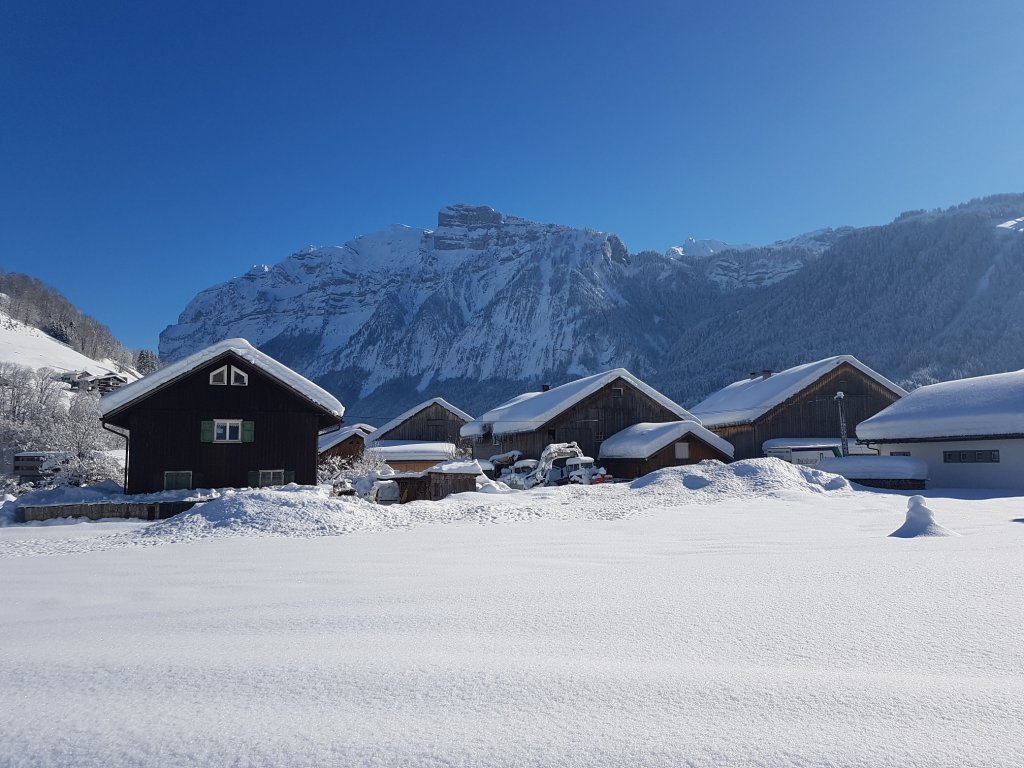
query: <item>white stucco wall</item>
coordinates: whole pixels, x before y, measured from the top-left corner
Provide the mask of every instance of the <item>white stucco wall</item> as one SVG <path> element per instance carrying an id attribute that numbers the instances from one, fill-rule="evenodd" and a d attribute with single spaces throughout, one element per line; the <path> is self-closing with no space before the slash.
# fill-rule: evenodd
<path id="1" fill-rule="evenodd" d="M 913 457 L 925 460 L 929 468 L 928 488 L 983 488 L 1024 490 L 1024 439 L 1009 440 L 972 440 L 941 442 L 920 442 L 901 444 L 886 444 L 878 446 L 881 456 L 899 452 L 908 452 Z M 997 463 L 944 463 L 942 454 L 946 451 L 975 451 L 980 450 L 999 450 L 1001 460 Z"/>

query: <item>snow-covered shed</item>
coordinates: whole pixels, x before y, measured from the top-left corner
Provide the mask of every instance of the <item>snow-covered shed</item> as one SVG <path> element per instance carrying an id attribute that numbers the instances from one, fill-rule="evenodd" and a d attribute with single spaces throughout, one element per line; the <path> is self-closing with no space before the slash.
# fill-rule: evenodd
<path id="1" fill-rule="evenodd" d="M 709 458 L 727 462 L 732 460 L 733 446 L 693 420 L 656 423 L 641 423 L 630 426 L 611 436 L 600 445 L 599 462 L 613 477 L 632 479 L 662 468 L 696 463 Z"/>
<path id="2" fill-rule="evenodd" d="M 856 432 L 859 441 L 888 456 L 909 456 L 925 460 L 929 469 L 930 487 L 985 488 L 1024 490 L 1024 370 L 938 383 L 918 388 L 880 413 L 858 425 Z"/>
<path id="3" fill-rule="evenodd" d="M 365 448 L 367 436 L 375 431 L 375 427 L 364 423 L 357 423 L 350 425 L 345 425 L 336 430 L 320 435 L 318 442 L 318 451 L 321 458 L 331 457 L 348 458 L 361 455 Z"/>
<path id="4" fill-rule="evenodd" d="M 704 426 L 730 442 L 735 448 L 735 459 L 755 458 L 763 455 L 761 446 L 765 441 L 778 438 L 841 437 L 840 406 L 846 419 L 848 434 L 852 438 L 856 425 L 885 408 L 906 394 L 905 390 L 850 355 L 840 355 L 793 367 L 780 372 L 764 371 L 752 372 L 748 378 L 736 381 L 711 395 L 690 410 Z"/>
<path id="5" fill-rule="evenodd" d="M 623 368 L 617 368 L 540 391 L 524 393 L 492 409 L 463 427 L 462 436 L 473 440 L 474 456 L 480 459 L 518 449 L 526 458 L 538 458 L 547 444 L 574 441 L 586 455 L 597 456 L 601 445 L 606 439 L 632 425 L 644 422 L 697 421 L 688 411 Z"/>
<path id="6" fill-rule="evenodd" d="M 472 419 L 470 415 L 440 397 L 435 397 L 410 408 L 372 432 L 366 438 L 366 446 L 373 449 L 381 455 L 387 464 L 397 471 L 417 471 L 424 470 L 439 462 L 452 459 L 457 455 L 460 429 Z"/>
<path id="7" fill-rule="evenodd" d="M 318 453 L 318 435 L 340 423 L 345 409 L 334 396 L 259 350 L 242 338 L 224 340 L 102 396 L 98 407 L 104 426 L 127 437 L 128 467 L 127 492 L 142 493 L 189 488 L 235 487 L 275 485 L 291 482 L 315 485 Z"/>

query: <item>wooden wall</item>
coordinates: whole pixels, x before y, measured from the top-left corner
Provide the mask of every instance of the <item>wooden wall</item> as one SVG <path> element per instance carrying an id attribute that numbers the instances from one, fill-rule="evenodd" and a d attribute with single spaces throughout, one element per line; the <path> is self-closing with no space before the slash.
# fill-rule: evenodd
<path id="1" fill-rule="evenodd" d="M 474 443 L 474 458 L 485 458 L 512 450 L 520 450 L 525 458 L 538 458 L 546 445 L 553 443 L 576 442 L 585 455 L 596 458 L 602 441 L 629 426 L 643 422 L 657 422 L 678 421 L 678 416 L 623 379 L 616 379 L 556 417 L 539 429 L 531 432 L 502 435 L 495 441 L 488 436 Z M 614 392 L 615 388 L 622 388 L 622 396 L 616 396 Z"/>
<path id="2" fill-rule="evenodd" d="M 228 353 L 228 359 L 222 356 L 133 404 L 109 420 L 129 429 L 128 493 L 145 493 L 163 490 L 164 471 L 192 471 L 192 488 L 229 487 L 247 487 L 249 471 L 281 469 L 294 472 L 295 483 L 315 485 L 318 454 L 317 444 L 318 430 L 338 421 L 245 361 Z M 254 422 L 254 441 L 250 443 L 205 443 L 200 440 L 201 422 L 216 419 L 240 419 Z M 249 386 L 215 386 L 209 384 L 209 373 L 226 363 L 234 365 L 249 374 Z"/>
<path id="3" fill-rule="evenodd" d="M 843 363 L 800 392 L 750 424 L 710 429 L 734 445 L 736 459 L 763 457 L 762 444 L 768 439 L 801 437 L 824 438 L 839 438 L 840 434 L 838 406 L 834 398 L 837 391 L 843 391 L 848 436 L 854 442 L 856 425 L 893 403 L 900 397 L 849 364 Z"/>
<path id="4" fill-rule="evenodd" d="M 354 434 L 319 454 L 321 458 L 334 457 L 348 459 L 360 456 L 363 452 L 365 448 L 365 442 L 364 437 L 360 434 Z"/>
<path id="5" fill-rule="evenodd" d="M 466 421 L 438 404 L 434 403 L 404 421 L 388 432 L 378 436 L 377 440 L 408 440 L 446 442 L 458 445 L 460 441 L 459 431 Z"/>

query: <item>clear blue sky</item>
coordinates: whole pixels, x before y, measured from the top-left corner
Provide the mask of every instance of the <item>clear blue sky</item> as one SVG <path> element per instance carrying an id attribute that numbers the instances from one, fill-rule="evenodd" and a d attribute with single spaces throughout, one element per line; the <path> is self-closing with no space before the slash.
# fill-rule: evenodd
<path id="1" fill-rule="evenodd" d="M 0 268 L 39 276 L 110 327 L 129 346 L 155 347 L 158 334 L 199 290 L 311 244 L 335 244 L 394 222 L 433 227 L 438 207 L 454 202 L 480 203 L 530 218 L 617 232 L 632 250 L 666 248 L 690 236 L 760 244 L 825 226 L 881 224 L 906 209 L 945 206 L 995 192 L 1024 191 L 1024 21 L 1019 0 L 956 2 L 763 2 L 557 3 L 70 2 L 4 0 L 0 16 Z"/>

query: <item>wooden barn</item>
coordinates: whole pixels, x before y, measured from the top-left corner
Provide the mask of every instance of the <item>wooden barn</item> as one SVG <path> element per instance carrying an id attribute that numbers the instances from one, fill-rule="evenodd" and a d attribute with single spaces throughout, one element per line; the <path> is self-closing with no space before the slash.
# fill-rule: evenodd
<path id="1" fill-rule="evenodd" d="M 732 461 L 733 445 L 693 421 L 675 421 L 659 423 L 641 423 L 628 427 L 605 440 L 600 447 L 598 462 L 614 478 L 632 479 L 663 468 L 697 463 L 704 460 L 711 459 L 727 462 Z"/>
<path id="2" fill-rule="evenodd" d="M 624 369 L 618 368 L 537 392 L 525 393 L 493 409 L 462 427 L 462 436 L 473 440 L 473 456 L 481 459 L 515 450 L 520 451 L 524 458 L 538 458 L 546 445 L 553 443 L 575 442 L 585 454 L 596 458 L 604 441 L 627 427 L 643 422 L 695 420 L 686 410 Z"/>
<path id="3" fill-rule="evenodd" d="M 849 439 L 853 442 L 856 425 L 881 411 L 906 394 L 904 390 L 848 354 L 797 366 L 777 373 L 763 371 L 731 384 L 711 395 L 691 410 L 703 425 L 733 445 L 736 459 L 763 457 L 763 444 L 769 440 L 783 438 L 839 438 L 841 433 L 840 420 L 840 402 L 845 417 Z"/>
<path id="4" fill-rule="evenodd" d="M 318 450 L 321 459 L 332 457 L 344 459 L 351 459 L 362 455 L 365 448 L 367 436 L 376 429 L 368 424 L 359 423 L 352 425 L 346 425 L 336 430 L 320 435 L 318 442 Z"/>
<path id="5" fill-rule="evenodd" d="M 366 445 L 379 453 L 387 464 L 397 471 L 412 472 L 424 470 L 436 464 L 456 457 L 460 441 L 459 432 L 463 425 L 472 420 L 471 416 L 441 398 L 437 397 L 418 404 L 388 422 L 367 436 Z"/>
<path id="6" fill-rule="evenodd" d="M 316 484 L 319 433 L 340 424 L 344 408 L 333 396 L 241 339 L 230 339 L 218 343 L 103 396 L 99 405 L 103 426 L 127 437 L 127 492 L 134 494 L 176 489 L 265 486 L 288 483 Z"/>

